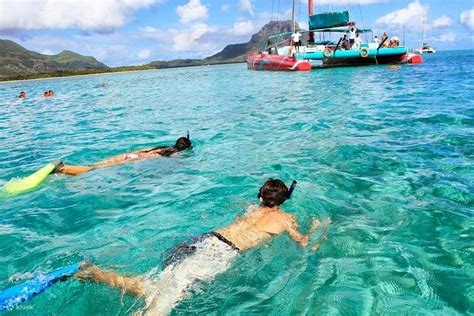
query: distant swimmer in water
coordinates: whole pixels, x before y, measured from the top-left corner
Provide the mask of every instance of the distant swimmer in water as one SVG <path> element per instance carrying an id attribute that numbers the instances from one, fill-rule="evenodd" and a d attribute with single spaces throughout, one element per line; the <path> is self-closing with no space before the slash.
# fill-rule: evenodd
<path id="1" fill-rule="evenodd" d="M 390 69 L 399 69 L 402 67 L 399 65 L 391 65 L 387 67 Z"/>
<path id="2" fill-rule="evenodd" d="M 54 96 L 54 94 L 52 90 L 48 90 L 50 91 L 45 91 L 44 93 L 44 97 L 50 97 Z"/>
<path id="3" fill-rule="evenodd" d="M 19 94 L 18 98 L 22 99 L 25 98 L 26 98 L 26 93 L 23 91 L 22 90 Z"/>
<path id="4" fill-rule="evenodd" d="M 177 140 L 174 146 L 162 147 L 156 147 L 143 149 L 115 156 L 92 165 L 84 166 L 65 165 L 61 162 L 56 162 L 56 167 L 53 173 L 61 173 L 71 175 L 77 175 L 99 168 L 107 167 L 137 161 L 161 157 L 171 157 L 175 156 L 180 152 L 192 146 L 188 133 L 188 137 L 182 137 Z"/>
<path id="5" fill-rule="evenodd" d="M 178 245 L 170 250 L 168 256 L 164 261 L 162 270 L 156 277 L 125 277 L 109 270 L 104 270 L 96 266 L 85 263 L 81 263 L 81 270 L 75 274 L 77 279 L 91 281 L 104 284 L 121 289 L 122 293 L 126 293 L 144 298 L 146 303 L 146 315 L 166 315 L 184 298 L 189 296 L 192 292 L 192 286 L 197 282 L 210 282 L 219 274 L 227 270 L 233 261 L 242 253 L 248 250 L 269 243 L 274 237 L 287 232 L 289 237 L 302 247 L 306 247 L 311 237 L 319 227 L 325 234 L 331 221 L 329 217 L 323 221 L 313 218 L 311 227 L 308 233 L 304 234 L 299 231 L 296 217 L 280 209 L 281 205 L 290 198 L 296 183 L 294 180 L 290 189 L 280 180 L 270 178 L 259 190 L 258 197 L 262 206 L 238 218 L 229 225 L 211 232 L 200 235 Z"/>

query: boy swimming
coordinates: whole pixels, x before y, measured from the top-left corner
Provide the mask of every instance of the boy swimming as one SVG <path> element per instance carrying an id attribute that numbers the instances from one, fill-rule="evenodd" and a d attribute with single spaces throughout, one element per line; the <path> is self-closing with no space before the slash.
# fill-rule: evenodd
<path id="1" fill-rule="evenodd" d="M 322 223 L 314 217 L 310 231 L 306 235 L 299 231 L 295 216 L 281 210 L 280 205 L 290 198 L 296 182 L 289 189 L 281 180 L 270 179 L 259 189 L 258 198 L 263 206 L 239 218 L 228 226 L 216 230 L 196 237 L 173 248 L 171 253 L 164 263 L 164 268 L 156 278 L 147 279 L 139 277 L 125 277 L 111 271 L 104 270 L 89 264 L 81 264 L 81 270 L 75 275 L 78 280 L 86 280 L 104 284 L 121 289 L 125 293 L 142 297 L 146 300 L 146 315 L 161 315 L 168 314 L 188 293 L 195 281 L 211 281 L 217 275 L 227 270 L 233 260 L 238 257 L 240 253 L 256 247 L 278 235 L 287 232 L 290 237 L 302 247 L 307 247 L 310 238 L 321 225 L 328 225 L 332 222 L 329 217 Z"/>
<path id="2" fill-rule="evenodd" d="M 71 175 L 78 175 L 88 171 L 94 170 L 94 169 L 118 165 L 125 163 L 161 157 L 171 157 L 175 156 L 180 152 L 192 146 L 190 139 L 189 140 L 189 133 L 187 137 L 180 137 L 176 142 L 174 146 L 162 147 L 156 147 L 143 149 L 115 156 L 92 165 L 80 166 L 68 165 L 64 165 L 61 161 L 55 162 L 56 167 L 52 173 L 61 173 Z"/>

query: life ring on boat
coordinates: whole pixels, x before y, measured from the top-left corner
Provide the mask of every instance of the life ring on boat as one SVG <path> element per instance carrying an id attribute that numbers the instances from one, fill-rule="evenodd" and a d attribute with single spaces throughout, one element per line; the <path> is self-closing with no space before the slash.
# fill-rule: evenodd
<path id="1" fill-rule="evenodd" d="M 327 47 L 323 50 L 323 56 L 326 58 L 331 58 L 333 56 L 333 52 L 331 48 Z"/>
<path id="2" fill-rule="evenodd" d="M 365 47 L 363 48 L 361 48 L 360 51 L 360 56 L 363 58 L 367 58 L 369 55 L 369 49 Z"/>

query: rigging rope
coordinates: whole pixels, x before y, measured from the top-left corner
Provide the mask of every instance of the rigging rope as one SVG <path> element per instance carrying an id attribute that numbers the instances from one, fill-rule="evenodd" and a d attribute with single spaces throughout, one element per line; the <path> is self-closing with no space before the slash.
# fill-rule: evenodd
<path id="1" fill-rule="evenodd" d="M 271 21 L 273 21 L 274 15 L 274 8 L 275 0 L 272 0 L 272 10 L 271 17 Z"/>
<path id="2" fill-rule="evenodd" d="M 277 21 L 278 22 L 279 21 L 280 11 L 280 1 L 282 0 L 278 0 L 277 16 L 276 22 Z"/>
<path id="3" fill-rule="evenodd" d="M 359 8 L 362 24 L 362 28 L 365 29 L 365 25 L 363 15 L 361 8 L 360 0 L 358 2 Z M 367 35 L 367 33 L 365 33 L 365 37 L 367 44 L 369 41 Z"/>

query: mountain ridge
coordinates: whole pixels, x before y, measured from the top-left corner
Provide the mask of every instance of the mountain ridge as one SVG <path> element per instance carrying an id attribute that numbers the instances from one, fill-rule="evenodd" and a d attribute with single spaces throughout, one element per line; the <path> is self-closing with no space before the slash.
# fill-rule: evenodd
<path id="1" fill-rule="evenodd" d="M 32 51 L 25 48 L 11 40 L 0 39 L 0 77 L 22 76 L 54 73 L 64 71 L 96 69 L 108 69 L 109 67 L 98 61 L 93 56 L 84 56 L 71 51 L 65 50 L 55 55 L 47 55 Z"/>

